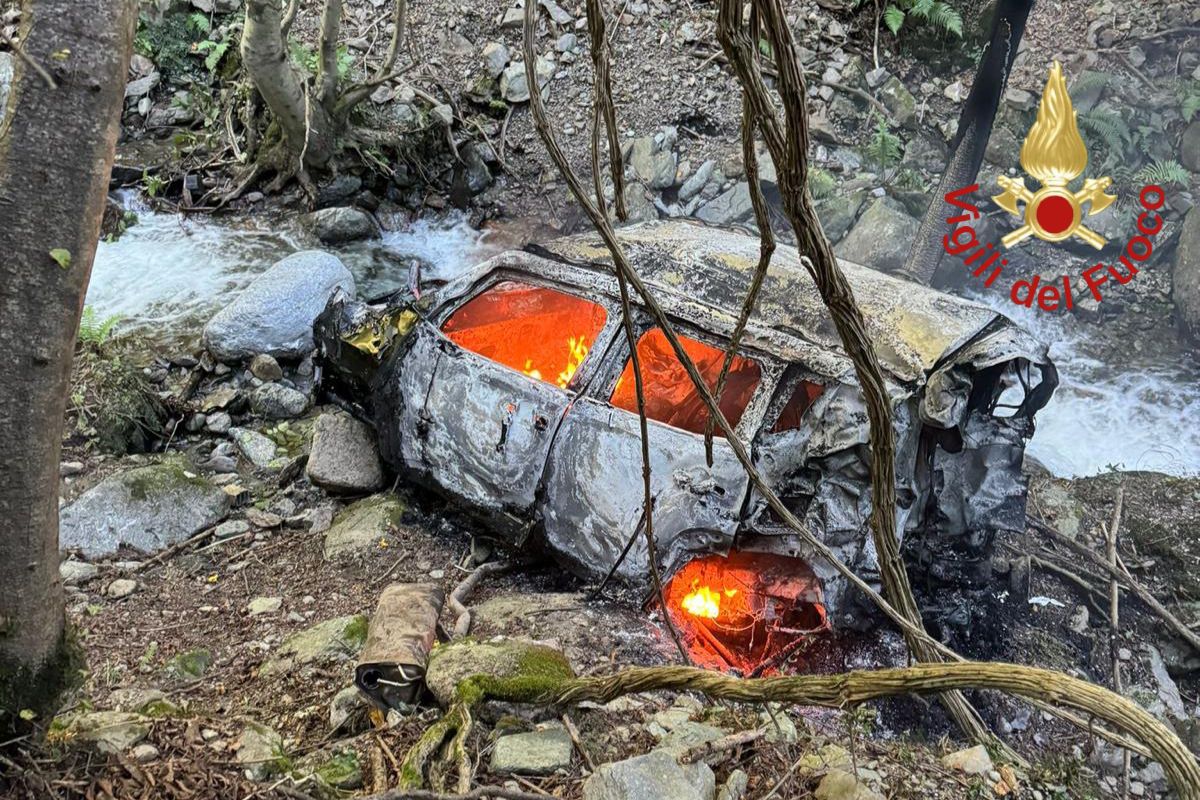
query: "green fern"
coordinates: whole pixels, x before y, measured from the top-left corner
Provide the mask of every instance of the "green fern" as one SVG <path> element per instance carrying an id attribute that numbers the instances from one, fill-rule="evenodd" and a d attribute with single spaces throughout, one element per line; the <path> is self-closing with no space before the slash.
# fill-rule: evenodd
<path id="1" fill-rule="evenodd" d="M 1118 155 L 1125 152 L 1126 148 L 1132 143 L 1132 131 L 1126 119 L 1121 115 L 1101 105 L 1085 113 L 1078 114 L 1077 119 L 1080 126 L 1090 133 L 1097 137 L 1111 155 Z"/>
<path id="2" fill-rule="evenodd" d="M 222 59 L 229 50 L 230 44 L 228 41 L 217 42 L 212 40 L 205 40 L 198 43 L 195 47 L 196 52 L 201 53 L 207 53 L 204 63 L 209 72 L 214 72 Z"/>
<path id="3" fill-rule="evenodd" d="M 78 341 L 82 344 L 100 347 L 109 341 L 115 327 L 123 318 L 119 315 L 112 315 L 101 319 L 97 314 L 95 308 L 89 305 L 85 305 L 81 317 L 78 337 Z"/>
<path id="4" fill-rule="evenodd" d="M 886 122 L 881 118 L 877 118 L 875 129 L 866 146 L 865 153 L 868 159 L 882 170 L 887 170 L 895 166 L 899 163 L 903 151 L 900 138 L 891 132 Z"/>
<path id="5" fill-rule="evenodd" d="M 1191 174 L 1175 160 L 1155 160 L 1152 164 L 1148 164 L 1139 171 L 1136 176 L 1138 182 L 1144 184 L 1152 184 L 1161 185 L 1174 183 L 1183 186 L 1188 184 Z"/>
<path id="6" fill-rule="evenodd" d="M 1200 81 L 1190 80 L 1185 82 L 1181 82 L 1176 91 L 1180 106 L 1180 113 L 1185 123 L 1190 123 L 1200 109 Z"/>
<path id="7" fill-rule="evenodd" d="M 828 197 L 832 195 L 836 186 L 836 180 L 831 173 L 823 169 L 815 167 L 809 170 L 808 179 L 808 188 L 814 200 L 819 200 Z"/>
<path id="8" fill-rule="evenodd" d="M 196 32 L 202 34 L 206 34 L 210 32 L 211 28 L 211 23 L 207 15 L 199 12 L 192 12 L 187 19 L 187 27 Z"/>
<path id="9" fill-rule="evenodd" d="M 1107 73 L 1089 71 L 1085 71 L 1074 80 L 1069 88 L 1069 94 L 1076 103 L 1080 97 L 1094 90 L 1106 88 L 1112 80 L 1113 76 Z"/>
<path id="10" fill-rule="evenodd" d="M 882 18 L 885 25 L 893 34 L 898 36 L 902 27 L 907 19 L 921 20 L 938 29 L 962 37 L 963 21 L 961 14 L 945 0 L 894 0 L 885 7 Z"/>

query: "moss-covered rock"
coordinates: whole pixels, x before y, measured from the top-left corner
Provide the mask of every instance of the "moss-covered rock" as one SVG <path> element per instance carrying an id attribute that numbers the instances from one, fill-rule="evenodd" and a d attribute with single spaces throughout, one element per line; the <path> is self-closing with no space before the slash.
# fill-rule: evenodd
<path id="1" fill-rule="evenodd" d="M 196 648 L 178 654 L 168 661 L 164 668 L 165 673 L 171 678 L 178 680 L 194 680 L 203 676 L 213 662 L 212 652 L 203 648 Z"/>
<path id="2" fill-rule="evenodd" d="M 293 776 L 299 779 L 311 778 L 322 790 L 351 790 L 361 788 L 363 784 L 363 773 L 357 753 L 349 749 L 333 751 L 319 751 L 306 757 L 298 764 Z"/>
<path id="3" fill-rule="evenodd" d="M 440 704 L 446 707 L 456 699 L 472 704 L 486 696 L 516 702 L 533 702 L 558 689 L 562 683 L 575 677 L 574 671 L 562 653 L 546 645 L 518 639 L 503 639 L 485 643 L 475 642 L 469 639 L 434 648 L 431 654 L 426 675 L 427 686 Z"/>
<path id="4" fill-rule="evenodd" d="M 102 754 L 122 753 L 150 734 L 150 719 L 138 713 L 108 710 L 83 712 L 54 720 L 47 735 L 49 741 L 92 750 Z"/>
<path id="5" fill-rule="evenodd" d="M 338 515 L 325 535 L 324 552 L 326 559 L 333 560 L 368 552 L 379 546 L 381 540 L 385 541 L 394 528 L 399 525 L 406 508 L 405 504 L 395 495 L 385 493 L 363 499 L 349 506 Z"/>
<path id="6" fill-rule="evenodd" d="M 83 345 L 73 364 L 72 387 L 68 415 L 68 436 L 82 436 L 91 441 L 102 452 L 118 455 L 147 452 L 159 437 L 166 419 L 166 412 L 155 391 L 144 375 L 142 360 L 132 351 L 98 343 Z M 94 326 L 99 330 L 107 330 L 104 323 Z"/>
<path id="7" fill-rule="evenodd" d="M 203 478 L 189 471 L 187 463 L 181 459 L 170 459 L 156 465 L 140 467 L 113 475 L 83 494 L 60 513 L 60 548 L 78 549 L 91 559 L 112 555 L 122 544 L 149 554 L 185 539 L 223 519 L 229 508 L 229 495 Z"/>
<path id="8" fill-rule="evenodd" d="M 282 738 L 277 732 L 265 725 L 255 722 L 249 722 L 243 730 L 236 743 L 237 762 L 244 767 L 245 776 L 250 780 L 262 781 L 292 770 L 292 763 L 285 750 Z"/>
<path id="9" fill-rule="evenodd" d="M 291 636 L 282 643 L 272 659 L 263 664 L 259 674 L 263 676 L 274 676 L 307 665 L 349 660 L 360 651 L 366 640 L 368 621 L 364 615 L 349 615 L 324 621 Z"/>

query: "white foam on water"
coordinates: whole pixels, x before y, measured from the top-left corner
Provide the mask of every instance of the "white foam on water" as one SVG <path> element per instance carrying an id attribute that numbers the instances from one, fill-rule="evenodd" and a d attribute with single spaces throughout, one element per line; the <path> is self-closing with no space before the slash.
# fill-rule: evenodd
<path id="1" fill-rule="evenodd" d="M 299 250 L 321 246 L 292 221 L 264 217 L 218 218 L 157 213 L 138 208 L 139 221 L 118 240 L 99 244 L 86 301 L 102 317 L 117 315 L 123 317 L 122 328 L 162 332 L 167 335 L 198 335 L 201 326 L 254 278 L 278 260 Z M 426 263 L 421 278 L 446 280 L 487 256 L 482 234 L 471 227 L 465 214 L 456 213 L 418 220 L 404 230 L 385 233 L 382 238 L 329 249 L 343 259 L 357 280 L 360 296 L 371 297 L 410 285 L 409 261 L 414 257 Z"/>
<path id="2" fill-rule="evenodd" d="M 1105 358 L 1105 347 L 1093 329 L 1071 317 L 1063 318 L 1018 308 L 994 296 L 975 295 L 975 299 L 1018 321 L 1050 346 L 1050 356 L 1059 373 L 1060 384 L 1047 406 L 1036 415 L 1036 431 L 1026 451 L 1059 477 L 1089 476 L 1111 469 L 1156 471 L 1178 476 L 1200 476 L 1200 372 L 1185 353 L 1165 354 L 1175 348 L 1164 342 L 1157 350 L 1165 355 L 1147 355 L 1138 362 L 1116 363 Z"/>

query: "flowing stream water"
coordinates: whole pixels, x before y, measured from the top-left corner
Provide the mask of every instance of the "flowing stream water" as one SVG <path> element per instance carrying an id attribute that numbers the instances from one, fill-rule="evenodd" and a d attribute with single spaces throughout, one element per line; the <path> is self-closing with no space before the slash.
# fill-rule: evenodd
<path id="1" fill-rule="evenodd" d="M 1153 470 L 1180 476 L 1200 475 L 1200 370 L 1182 353 L 1148 356 L 1140 363 L 1108 363 L 1103 348 L 1087 325 L 1028 312 L 1018 319 L 1051 345 L 1051 355 L 1059 370 L 1061 385 L 1047 407 L 1037 416 L 1037 431 L 1027 451 L 1058 476 L 1073 477 L 1095 474 L 1109 468 Z M 119 314 L 124 329 L 139 329 L 164 342 L 193 342 L 204 322 L 256 276 L 277 260 L 297 250 L 320 246 L 290 218 L 217 219 L 157 213 L 139 208 L 139 221 L 117 241 L 99 245 L 87 300 L 101 318 Z M 354 273 L 360 296 L 373 296 L 411 284 L 413 258 L 421 260 L 424 277 L 447 277 L 501 249 L 500 238 L 474 230 L 462 214 L 423 218 L 401 231 L 385 233 L 383 238 L 333 249 Z M 1015 308 L 1008 304 L 1000 310 L 1011 315 Z"/>

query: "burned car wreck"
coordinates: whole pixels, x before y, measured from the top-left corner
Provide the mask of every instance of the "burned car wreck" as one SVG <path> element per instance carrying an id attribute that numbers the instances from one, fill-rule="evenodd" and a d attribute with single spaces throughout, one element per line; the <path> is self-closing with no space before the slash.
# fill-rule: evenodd
<path id="1" fill-rule="evenodd" d="M 326 384 L 356 403 L 378 431 L 383 457 L 398 472 L 437 491 L 484 519 L 497 537 L 513 547 L 543 547 L 579 576 L 602 577 L 617 563 L 617 576 L 644 589 L 649 574 L 646 541 L 638 534 L 643 508 L 640 434 L 632 370 L 610 254 L 596 235 L 583 234 L 496 256 L 418 299 L 403 294 L 366 304 L 336 294 L 316 325 Z M 1025 487 L 1021 469 L 1024 444 L 1058 380 L 1044 346 L 996 311 L 856 265 L 843 263 L 889 381 L 897 440 L 897 516 L 911 570 L 929 581 L 962 585 L 987 579 L 994 532 L 1024 527 Z M 667 609 L 689 636 L 708 641 L 712 665 L 748 670 L 774 641 L 835 627 L 862 627 L 875 619 L 848 591 L 848 583 L 768 509 L 718 430 L 709 467 L 703 442 L 708 413 L 662 334 L 642 307 L 633 308 L 649 423 L 655 541 L 664 579 Z M 877 583 L 877 563 L 871 536 L 867 416 L 849 359 L 796 250 L 778 248 L 719 404 L 764 477 L 792 511 L 857 573 Z M 758 239 L 744 233 L 676 221 L 638 224 L 620 231 L 631 262 L 671 318 L 689 355 L 713 386 L 758 258 Z"/>

